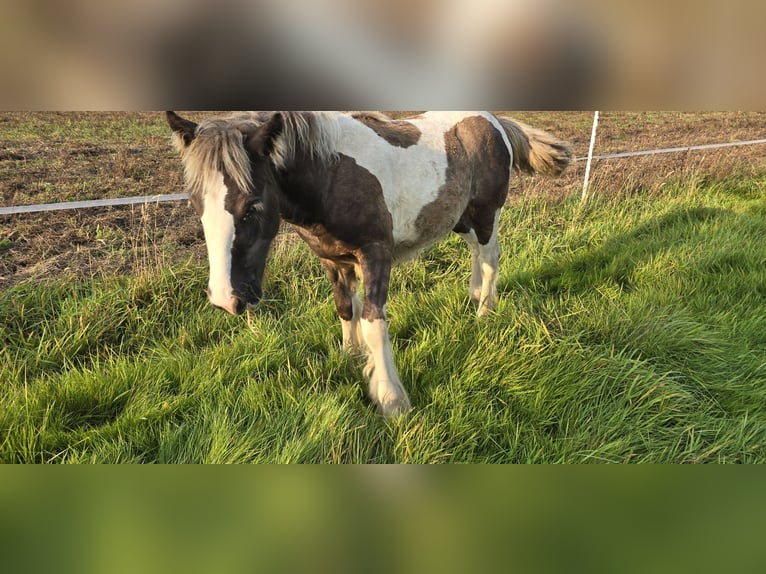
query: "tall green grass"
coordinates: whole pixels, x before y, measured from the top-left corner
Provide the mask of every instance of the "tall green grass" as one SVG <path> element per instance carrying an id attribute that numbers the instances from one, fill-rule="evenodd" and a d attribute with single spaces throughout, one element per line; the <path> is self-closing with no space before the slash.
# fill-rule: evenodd
<path id="1" fill-rule="evenodd" d="M 666 186 L 660 194 L 594 199 L 584 209 L 574 199 L 562 202 L 525 198 L 505 210 L 501 223 L 500 303 L 496 312 L 477 321 L 467 295 L 468 251 L 456 235 L 393 273 L 388 309 L 395 357 L 415 410 L 397 421 L 380 418 L 366 399 L 361 360 L 340 350 L 340 327 L 322 267 L 303 244 L 285 240 L 275 248 L 264 288 L 269 299 L 244 317 L 234 318 L 208 307 L 203 294 L 207 278 L 204 261 L 165 266 L 160 256 L 134 276 L 108 276 L 82 282 L 27 283 L 0 294 L 0 460 L 7 462 L 604 462 L 766 462 L 766 178 L 741 177 L 715 183 L 693 180 Z"/>

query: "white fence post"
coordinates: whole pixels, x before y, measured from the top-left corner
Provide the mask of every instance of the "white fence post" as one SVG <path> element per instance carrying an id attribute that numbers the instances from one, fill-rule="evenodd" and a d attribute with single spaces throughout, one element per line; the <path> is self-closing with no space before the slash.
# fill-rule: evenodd
<path id="1" fill-rule="evenodd" d="M 594 116 L 592 131 L 586 167 L 581 200 L 583 203 L 586 201 L 592 160 L 596 135 L 599 116 L 599 111 L 595 111 Z"/>

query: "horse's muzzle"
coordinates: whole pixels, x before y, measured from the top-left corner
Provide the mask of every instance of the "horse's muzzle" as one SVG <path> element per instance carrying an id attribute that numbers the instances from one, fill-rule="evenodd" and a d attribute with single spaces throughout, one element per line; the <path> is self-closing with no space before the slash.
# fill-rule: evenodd
<path id="1" fill-rule="evenodd" d="M 235 285 L 234 290 L 234 295 L 238 298 L 245 302 L 247 307 L 255 306 L 259 303 L 262 297 L 262 291 L 259 285 L 251 284 L 244 284 L 242 285 Z"/>
<path id="2" fill-rule="evenodd" d="M 235 316 L 240 315 L 249 307 L 247 306 L 255 304 L 236 294 L 232 294 L 225 302 L 214 302 L 211 296 L 210 288 L 208 291 L 208 299 L 213 306 L 219 309 L 221 309 Z"/>

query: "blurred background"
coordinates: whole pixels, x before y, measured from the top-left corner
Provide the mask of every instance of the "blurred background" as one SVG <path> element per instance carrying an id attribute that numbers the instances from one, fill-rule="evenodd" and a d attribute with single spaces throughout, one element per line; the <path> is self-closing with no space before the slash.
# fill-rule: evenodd
<path id="1" fill-rule="evenodd" d="M 538 572 L 597 573 L 763 572 L 766 560 L 762 542 L 764 498 L 760 471 L 676 466 L 592 467 L 351 467 L 341 468 L 85 466 L 43 470 L 27 466 L 7 470 L 0 481 L 0 547 L 6 572 L 114 573 L 157 572 L 317 572 Z"/>
<path id="2" fill-rule="evenodd" d="M 295 0 L 265 1 L 142 0 L 103 2 L 95 0 L 6 0 L 0 4 L 0 109 L 14 110 L 259 109 L 448 109 L 759 109 L 766 99 L 761 59 L 766 43 L 760 29 L 766 6 L 753 0 L 636 2 L 540 0 L 378 0 L 362 3 L 351 0 Z"/>

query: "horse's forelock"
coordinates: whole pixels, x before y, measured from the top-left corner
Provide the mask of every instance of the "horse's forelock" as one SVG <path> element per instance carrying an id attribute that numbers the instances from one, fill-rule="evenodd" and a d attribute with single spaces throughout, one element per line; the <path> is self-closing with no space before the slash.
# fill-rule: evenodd
<path id="1" fill-rule="evenodd" d="M 190 194 L 202 197 L 207 189 L 216 184 L 220 173 L 225 172 L 240 190 L 249 193 L 253 187 L 249 157 L 243 146 L 243 134 L 241 126 L 220 120 L 209 120 L 200 124 L 196 137 L 190 146 L 184 151 L 183 159 L 186 181 Z"/>

